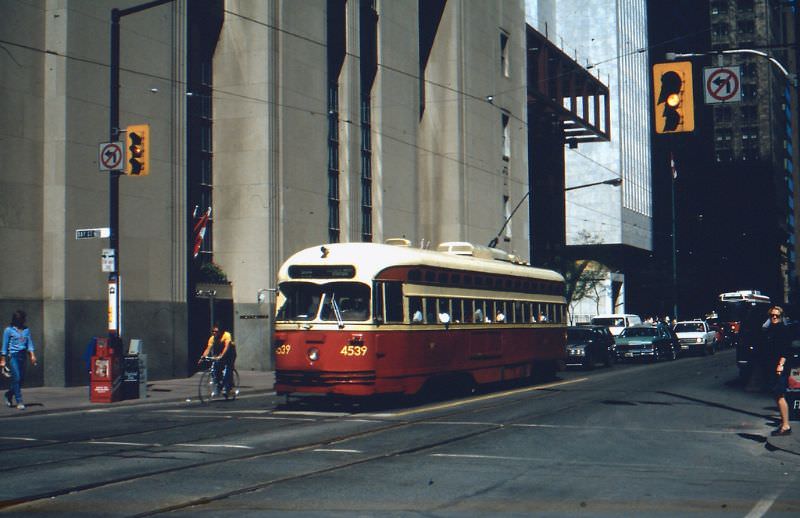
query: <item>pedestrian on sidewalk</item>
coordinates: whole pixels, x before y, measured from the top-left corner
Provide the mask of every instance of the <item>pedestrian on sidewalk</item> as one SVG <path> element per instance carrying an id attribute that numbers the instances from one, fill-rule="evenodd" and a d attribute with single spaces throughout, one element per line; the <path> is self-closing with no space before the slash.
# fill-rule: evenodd
<path id="1" fill-rule="evenodd" d="M 774 359 L 775 379 L 773 391 L 780 414 L 780 424 L 770 435 L 775 436 L 782 436 L 791 434 L 791 427 L 789 421 L 789 411 L 786 396 L 789 374 L 792 368 L 797 367 L 797 361 L 791 347 L 791 338 L 788 333 L 782 333 L 772 344 L 774 348 Z M 783 310 L 778 306 L 772 306 L 769 311 L 770 328 L 782 325 L 775 322 L 783 322 Z M 785 323 L 781 324 L 787 329 L 789 328 Z"/>
<path id="2" fill-rule="evenodd" d="M 4 330 L 0 360 L 0 368 L 4 367 L 8 361 L 11 372 L 11 380 L 10 389 L 5 392 L 5 399 L 8 406 L 13 407 L 16 398 L 16 408 L 21 410 L 25 409 L 21 390 L 25 375 L 28 358 L 33 365 L 37 364 L 34 345 L 30 335 L 30 330 L 26 324 L 26 313 L 19 309 L 13 313 L 9 326 Z"/>

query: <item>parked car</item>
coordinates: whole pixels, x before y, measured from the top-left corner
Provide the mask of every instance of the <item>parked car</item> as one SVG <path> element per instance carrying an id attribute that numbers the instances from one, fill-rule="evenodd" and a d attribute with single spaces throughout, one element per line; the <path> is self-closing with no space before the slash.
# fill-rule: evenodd
<path id="1" fill-rule="evenodd" d="M 598 362 L 602 362 L 607 367 L 614 363 L 616 355 L 614 337 L 605 326 L 583 325 L 581 326 L 571 326 L 567 328 L 567 366 L 577 366 L 590 369 L 595 367 Z"/>
<path id="2" fill-rule="evenodd" d="M 679 321 L 674 325 L 673 330 L 678 336 L 680 344 L 680 350 L 682 354 L 697 353 L 704 355 L 709 354 L 715 354 L 717 346 L 717 334 L 715 330 L 711 329 L 707 322 L 700 320 L 694 320 L 690 321 Z"/>
<path id="3" fill-rule="evenodd" d="M 677 337 L 666 324 L 639 324 L 627 327 L 615 338 L 617 355 L 618 359 L 625 360 L 648 359 L 654 361 L 662 359 L 674 360 L 678 357 L 679 345 Z"/>
<path id="4" fill-rule="evenodd" d="M 596 325 L 606 326 L 614 336 L 617 336 L 624 328 L 642 323 L 641 319 L 638 315 L 630 314 L 601 314 L 591 318 L 591 324 Z"/>

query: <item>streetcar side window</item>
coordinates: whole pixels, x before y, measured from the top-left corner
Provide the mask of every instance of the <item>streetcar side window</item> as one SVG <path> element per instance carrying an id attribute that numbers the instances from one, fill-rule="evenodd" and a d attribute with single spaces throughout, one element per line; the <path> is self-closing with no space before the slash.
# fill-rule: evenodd
<path id="1" fill-rule="evenodd" d="M 403 322 L 403 308 L 402 283 L 398 282 L 386 282 L 384 291 L 385 303 L 385 322 Z"/>
<path id="2" fill-rule="evenodd" d="M 424 298 L 425 312 L 425 322 L 429 324 L 436 324 L 437 320 L 436 310 L 437 300 L 436 298 Z"/>
<path id="3" fill-rule="evenodd" d="M 465 299 L 463 302 L 463 322 L 468 323 L 472 323 L 475 311 L 474 308 L 474 303 L 472 299 Z"/>
<path id="4" fill-rule="evenodd" d="M 438 299 L 437 318 L 436 323 L 448 323 L 451 321 L 450 300 L 445 298 Z"/>
<path id="5" fill-rule="evenodd" d="M 522 307 L 524 305 L 520 302 L 517 301 L 513 302 L 514 312 L 514 323 L 520 323 L 524 322 L 523 316 L 523 312 Z"/>
<path id="6" fill-rule="evenodd" d="M 421 297 L 408 297 L 409 317 L 409 321 L 412 323 L 423 323 L 423 306 Z"/>
<path id="7" fill-rule="evenodd" d="M 462 310 L 462 299 L 452 299 L 451 305 L 452 307 L 451 318 L 454 323 L 460 323 L 464 321 Z"/>

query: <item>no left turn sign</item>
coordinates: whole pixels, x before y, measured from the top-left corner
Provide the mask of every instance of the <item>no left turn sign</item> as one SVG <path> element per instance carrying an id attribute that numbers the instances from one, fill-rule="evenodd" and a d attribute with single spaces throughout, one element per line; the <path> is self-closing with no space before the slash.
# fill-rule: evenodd
<path id="1" fill-rule="evenodd" d="M 742 95 L 741 89 L 740 70 L 740 66 L 732 66 L 728 67 L 708 67 L 704 68 L 704 91 L 705 103 L 709 104 L 733 102 L 740 102 Z"/>
<path id="2" fill-rule="evenodd" d="M 110 171 L 123 170 L 125 158 L 124 144 L 121 142 L 100 143 L 99 154 L 99 158 L 98 162 L 100 171 Z"/>

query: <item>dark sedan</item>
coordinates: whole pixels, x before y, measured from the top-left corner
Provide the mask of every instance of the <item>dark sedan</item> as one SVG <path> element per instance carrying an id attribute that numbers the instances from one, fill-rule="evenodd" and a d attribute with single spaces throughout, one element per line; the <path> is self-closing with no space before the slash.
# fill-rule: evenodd
<path id="1" fill-rule="evenodd" d="M 675 360 L 678 354 L 679 346 L 675 334 L 667 326 L 660 324 L 653 325 L 649 324 L 642 324 L 625 328 L 616 338 L 616 347 L 618 359 L 626 360 L 645 359 L 656 361 L 663 359 Z"/>
<path id="2" fill-rule="evenodd" d="M 610 366 L 614 361 L 616 357 L 614 339 L 607 327 L 586 325 L 588 326 L 571 326 L 567 328 L 567 366 L 578 366 L 584 368 L 594 368 L 597 363 L 601 362 L 606 366 Z"/>

